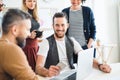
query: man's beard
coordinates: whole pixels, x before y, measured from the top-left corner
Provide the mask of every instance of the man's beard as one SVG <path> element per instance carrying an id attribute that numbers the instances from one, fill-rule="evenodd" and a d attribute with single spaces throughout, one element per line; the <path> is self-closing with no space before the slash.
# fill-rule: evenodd
<path id="1" fill-rule="evenodd" d="M 22 37 L 16 37 L 17 45 L 22 48 L 25 46 L 26 42 L 26 40 L 21 38 Z"/>
<path id="2" fill-rule="evenodd" d="M 55 34 L 57 38 L 63 38 L 64 36 L 65 35 L 59 36 L 56 32 Z"/>
<path id="3" fill-rule="evenodd" d="M 55 36 L 58 38 L 63 38 L 64 37 L 64 33 L 63 35 L 59 35 L 56 31 L 55 34 Z"/>

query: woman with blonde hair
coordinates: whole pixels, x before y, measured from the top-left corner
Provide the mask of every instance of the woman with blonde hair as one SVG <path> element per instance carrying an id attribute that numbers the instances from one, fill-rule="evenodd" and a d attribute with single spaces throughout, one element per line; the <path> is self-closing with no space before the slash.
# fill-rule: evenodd
<path id="1" fill-rule="evenodd" d="M 32 17 L 31 22 L 31 26 L 30 33 L 31 31 L 31 36 L 29 36 L 26 40 L 26 44 L 24 48 L 23 46 L 23 51 L 24 51 L 27 57 L 29 64 L 34 71 L 35 71 L 36 61 L 36 55 L 38 51 L 39 48 L 38 43 L 37 37 L 38 38 L 36 31 L 38 31 L 40 27 L 39 19 L 37 11 L 37 0 L 23 0 L 22 6 L 22 10 L 29 13 L 29 15 L 30 13 Z"/>
<path id="2" fill-rule="evenodd" d="M 29 12 L 29 10 L 32 10 L 33 12 L 32 16 L 36 19 L 35 20 L 39 21 L 38 13 L 37 6 L 37 0 L 23 0 L 22 5 L 23 3 L 22 7 L 22 11 L 23 10 L 27 12 Z"/>

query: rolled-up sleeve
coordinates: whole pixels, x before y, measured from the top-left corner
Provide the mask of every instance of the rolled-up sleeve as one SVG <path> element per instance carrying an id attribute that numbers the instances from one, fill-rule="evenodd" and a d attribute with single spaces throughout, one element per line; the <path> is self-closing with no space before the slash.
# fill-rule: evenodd
<path id="1" fill-rule="evenodd" d="M 79 51 L 83 50 L 81 46 L 75 39 L 76 38 L 71 37 L 71 39 L 74 45 L 74 51 L 76 55 Z"/>

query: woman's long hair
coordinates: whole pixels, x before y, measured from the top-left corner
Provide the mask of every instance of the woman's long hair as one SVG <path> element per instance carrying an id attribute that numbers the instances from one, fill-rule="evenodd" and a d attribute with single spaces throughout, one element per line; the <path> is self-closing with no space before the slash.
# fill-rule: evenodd
<path id="1" fill-rule="evenodd" d="M 34 9 L 33 10 L 33 16 L 32 16 L 34 19 L 38 21 L 39 20 L 37 7 L 37 0 L 36 0 L 36 4 Z M 27 0 L 22 0 L 22 10 L 25 10 L 23 11 L 28 12 L 28 9 L 25 3 L 26 1 Z"/>

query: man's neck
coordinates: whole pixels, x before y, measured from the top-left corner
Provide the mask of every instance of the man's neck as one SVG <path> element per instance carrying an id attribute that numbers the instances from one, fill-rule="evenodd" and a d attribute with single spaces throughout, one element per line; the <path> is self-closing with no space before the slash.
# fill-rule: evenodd
<path id="1" fill-rule="evenodd" d="M 7 40 L 5 41 L 16 44 L 16 41 L 14 37 L 9 35 L 2 35 L 1 39 L 3 40 Z"/>

